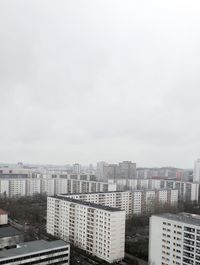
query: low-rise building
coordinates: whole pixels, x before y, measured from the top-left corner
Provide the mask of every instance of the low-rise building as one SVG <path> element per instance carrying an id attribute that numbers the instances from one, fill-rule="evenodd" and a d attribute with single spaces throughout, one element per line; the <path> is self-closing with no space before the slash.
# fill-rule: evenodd
<path id="1" fill-rule="evenodd" d="M 69 265 L 70 249 L 70 245 L 60 240 L 53 241 L 49 241 L 40 240 L 36 241 L 27 242 L 20 244 L 15 248 L 0 251 L 0 265 L 6 264 L 21 265 L 21 264 L 28 265 L 32 264 L 39 265 L 56 264 Z"/>
<path id="2" fill-rule="evenodd" d="M 6 247 L 11 247 L 15 246 L 20 243 L 24 241 L 24 234 L 20 231 L 10 226 L 1 226 L 0 229 L 0 249 L 2 249 Z"/>

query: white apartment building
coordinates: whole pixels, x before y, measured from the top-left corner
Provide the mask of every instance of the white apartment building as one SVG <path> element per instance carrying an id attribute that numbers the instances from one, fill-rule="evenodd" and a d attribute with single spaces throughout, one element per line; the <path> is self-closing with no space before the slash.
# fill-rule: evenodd
<path id="1" fill-rule="evenodd" d="M 43 179 L 39 180 L 41 181 L 41 193 L 45 194 L 49 196 L 53 196 L 55 193 L 55 179 L 51 178 L 46 178 L 48 179 Z"/>
<path id="2" fill-rule="evenodd" d="M 9 197 L 17 197 L 26 196 L 26 179 L 9 179 Z"/>
<path id="3" fill-rule="evenodd" d="M 41 183 L 40 179 L 34 178 L 30 179 L 27 179 L 26 182 L 26 195 L 29 196 L 33 196 L 35 194 L 41 193 Z"/>
<path id="4" fill-rule="evenodd" d="M 4 196 L 8 197 L 9 195 L 9 180 L 7 179 L 0 179 L 0 197 Z"/>
<path id="5" fill-rule="evenodd" d="M 110 263 L 123 259 L 124 255 L 125 233 L 125 212 L 119 209 L 82 201 L 62 196 L 55 197 L 48 197 L 47 204 L 47 233 L 48 233 L 69 242 L 93 255 L 94 255 Z"/>
<path id="6" fill-rule="evenodd" d="M 174 264 L 179 265 L 200 265 L 200 216 L 186 213 L 176 214 L 167 214 L 155 215 L 150 218 L 150 224 L 149 247 L 149 264 L 160 265 L 170 265 Z"/>
<path id="7" fill-rule="evenodd" d="M 167 204 L 169 206 L 177 206 L 178 200 L 178 190 L 174 190 L 168 189 L 170 190 L 146 190 L 126 191 L 104 192 L 89 193 L 77 194 L 62 194 L 62 196 L 89 202 L 107 206 L 111 207 L 115 207 L 126 211 L 126 217 L 128 218 L 134 215 L 142 215 L 148 213 L 154 212 L 157 206 L 162 206 Z"/>
<path id="8" fill-rule="evenodd" d="M 128 180 L 120 179 L 116 179 L 111 181 L 117 185 L 117 190 L 125 190 L 123 189 L 130 190 L 139 190 L 144 189 L 148 190 L 155 189 L 178 189 L 179 199 L 180 201 L 191 202 L 198 202 L 199 200 L 199 183 L 181 181 L 173 180 L 153 179 L 132 179 Z"/>
<path id="9" fill-rule="evenodd" d="M 178 189 L 179 193 L 179 199 L 180 201 L 191 202 L 198 202 L 199 200 L 199 185 L 198 183 L 188 182 L 179 181 L 169 180 L 160 180 L 152 179 L 150 183 L 151 187 L 153 188 L 158 187 L 161 189 L 165 188 L 170 189 Z"/>
<path id="10" fill-rule="evenodd" d="M 92 193 L 74 194 L 70 194 L 68 195 L 62 194 L 62 196 L 75 199 L 92 203 L 94 203 L 110 207 L 114 207 L 126 211 L 126 215 L 127 217 L 132 216 L 132 192 L 127 191 L 121 192 L 100 192 Z"/>
<path id="11" fill-rule="evenodd" d="M 39 265 L 56 264 L 69 265 L 70 263 L 69 259 L 70 253 L 70 245 L 60 240 L 52 241 L 36 240 L 38 241 L 33 241 L 22 243 L 17 245 L 17 248 L 13 248 L 5 250 L 0 251 L 0 265 L 6 265 L 4 264 L 13 265 L 18 265 L 22 264 L 26 265 L 30 264 L 35 265 Z"/>
<path id="12" fill-rule="evenodd" d="M 195 182 L 200 183 L 200 159 L 197 159 L 194 164 L 193 178 L 193 182 Z"/>
<path id="13" fill-rule="evenodd" d="M 76 179 L 60 178 L 12 178 L 6 179 L 4 178 L 0 179 L 0 196 L 14 197 L 25 196 L 31 196 L 37 193 L 44 193 L 50 196 L 63 193 L 80 193 L 95 192 L 112 191 L 116 190 L 116 184 L 110 183 L 101 182 Z"/>

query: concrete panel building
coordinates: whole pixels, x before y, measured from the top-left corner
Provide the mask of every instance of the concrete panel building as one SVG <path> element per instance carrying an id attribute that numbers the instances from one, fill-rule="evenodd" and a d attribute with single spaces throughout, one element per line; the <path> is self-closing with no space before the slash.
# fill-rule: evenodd
<path id="1" fill-rule="evenodd" d="M 107 206 L 111 207 L 115 207 L 120 209 L 126 211 L 126 217 L 128 218 L 134 215 L 142 215 L 154 212 L 157 207 L 161 207 L 165 205 L 169 206 L 176 207 L 178 202 L 178 190 L 170 190 L 172 189 L 167 190 L 163 189 L 164 190 L 143 190 L 127 191 L 105 192 L 88 193 L 80 194 L 62 194 L 62 196 L 89 202 Z"/>
<path id="2" fill-rule="evenodd" d="M 70 198 L 63 196 L 57 196 L 55 197 L 48 197 L 47 204 L 47 232 L 50 234 L 69 242 L 93 255 L 94 255 L 110 263 L 123 259 L 124 255 L 125 233 L 125 211 L 115 208 L 105 206 Z"/>
<path id="3" fill-rule="evenodd" d="M 117 186 L 117 190 L 125 190 L 123 189 L 130 190 L 139 190 L 144 189 L 148 190 L 157 189 L 178 189 L 179 201 L 190 202 L 198 202 L 199 200 L 199 183 L 181 181 L 173 180 L 152 179 L 132 179 L 128 180 L 120 179 L 113 180 L 113 181 Z"/>
<path id="4" fill-rule="evenodd" d="M 186 265 L 191 264 L 196 265 L 200 265 L 200 216 L 186 213 L 182 213 L 180 214 L 169 214 L 155 215 L 150 218 L 150 224 L 149 247 L 149 264 L 160 265 L 169 265 L 173 264 L 180 265 Z"/>

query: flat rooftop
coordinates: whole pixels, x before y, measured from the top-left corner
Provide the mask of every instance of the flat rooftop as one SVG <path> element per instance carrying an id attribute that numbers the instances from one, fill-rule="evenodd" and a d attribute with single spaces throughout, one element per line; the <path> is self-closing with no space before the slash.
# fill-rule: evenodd
<path id="1" fill-rule="evenodd" d="M 75 193 L 61 194 L 57 195 L 60 196 L 69 196 L 80 195 L 78 196 L 83 195 L 89 195 L 98 194 L 102 194 L 107 193 L 105 194 L 114 193 L 128 193 L 126 192 L 132 193 L 132 191 L 128 190 L 124 191 L 109 191 L 95 192 L 81 193 Z"/>
<path id="2" fill-rule="evenodd" d="M 58 196 L 50 196 L 48 197 L 55 198 L 63 200 L 74 203 L 86 206 L 93 208 L 95 208 L 108 211 L 112 212 L 125 211 L 118 208 L 106 206 L 94 203 L 88 202 L 81 200 L 71 198 L 63 196 L 56 195 Z"/>
<path id="3" fill-rule="evenodd" d="M 13 227 L 9 226 L 0 226 L 0 238 L 11 237 L 18 235 L 23 235 L 23 232 L 22 232 L 18 230 Z"/>
<path id="4" fill-rule="evenodd" d="M 42 252 L 56 248 L 65 247 L 69 245 L 69 243 L 67 243 L 61 240 L 50 241 L 40 240 L 35 240 L 37 241 L 32 241 L 23 243 L 18 245 L 20 247 L 16 248 L 5 250 L 0 251 L 0 260 L 6 258 L 11 258 L 24 255 L 30 255 L 31 253 Z"/>
<path id="5" fill-rule="evenodd" d="M 184 212 L 177 214 L 166 213 L 158 215 L 155 215 L 169 220 L 171 220 L 176 221 L 188 224 L 197 225 L 195 226 L 200 226 L 200 215 L 192 214 Z"/>

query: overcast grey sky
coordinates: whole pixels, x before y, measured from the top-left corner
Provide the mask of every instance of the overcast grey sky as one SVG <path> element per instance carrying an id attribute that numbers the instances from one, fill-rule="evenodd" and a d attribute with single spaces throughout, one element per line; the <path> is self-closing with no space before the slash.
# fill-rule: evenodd
<path id="1" fill-rule="evenodd" d="M 84 163 L 94 163 L 100 160 L 115 162 L 122 160 L 134 160 L 140 166 L 165 166 L 192 167 L 194 159 L 200 155 L 200 15 L 200 0 L 180 0 L 157 1 L 145 0 L 83 0 L 23 0 L 0 0 L 0 95 L 1 99 L 0 110 L 0 162 L 9 162 L 56 163 L 60 164 L 77 162 Z"/>

